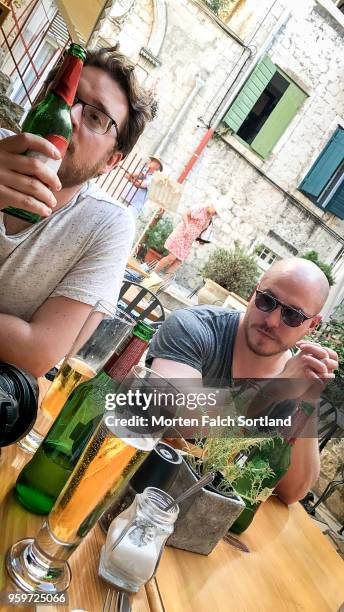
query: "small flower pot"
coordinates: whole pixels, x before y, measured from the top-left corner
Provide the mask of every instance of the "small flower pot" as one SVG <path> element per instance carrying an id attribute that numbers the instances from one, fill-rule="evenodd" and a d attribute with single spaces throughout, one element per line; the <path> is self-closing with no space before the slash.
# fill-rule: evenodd
<path id="1" fill-rule="evenodd" d="M 144 258 L 144 262 L 146 263 L 150 263 L 153 261 L 160 260 L 162 257 L 162 255 L 158 252 L 151 248 L 149 248 Z"/>
<path id="2" fill-rule="evenodd" d="M 213 550 L 216 545 L 228 531 L 231 526 L 245 508 L 245 504 L 241 498 L 233 493 L 232 495 L 219 493 L 213 486 L 209 485 L 179 504 L 180 510 L 179 516 L 176 522 L 174 532 L 167 541 L 168 545 L 189 551 L 207 555 Z M 199 479 L 187 462 L 183 459 L 177 478 L 169 491 L 170 495 L 175 498 L 187 489 Z"/>
<path id="3" fill-rule="evenodd" d="M 216 305 L 221 306 L 229 295 L 229 291 L 228 291 L 213 281 L 209 279 L 205 279 L 205 285 L 198 291 L 197 295 L 199 304 L 205 304 Z"/>

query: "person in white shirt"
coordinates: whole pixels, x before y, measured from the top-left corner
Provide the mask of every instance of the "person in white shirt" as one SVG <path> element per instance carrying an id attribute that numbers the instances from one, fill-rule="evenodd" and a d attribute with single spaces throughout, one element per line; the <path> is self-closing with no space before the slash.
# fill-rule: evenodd
<path id="1" fill-rule="evenodd" d="M 121 196 L 123 200 L 128 206 L 130 211 L 137 217 L 143 209 L 153 178 L 154 173 L 157 171 L 163 172 L 163 165 L 159 157 L 150 156 L 150 160 L 140 173 L 132 173 L 126 172 L 124 176 L 128 181 Z"/>
<path id="2" fill-rule="evenodd" d="M 116 302 L 134 235 L 134 225 L 132 217 L 125 207 L 100 190 L 90 179 L 110 171 L 130 152 L 151 116 L 151 97 L 137 84 L 133 64 L 115 48 L 110 49 L 88 50 L 72 111 L 73 136 L 57 176 L 42 161 L 22 155 L 29 149 L 55 159 L 61 155 L 53 145 L 39 136 L 27 133 L 14 135 L 2 129 L 0 144 L 0 210 L 12 206 L 40 214 L 41 220 L 35 224 L 0 212 L 0 361 L 10 362 L 29 371 L 37 376 L 44 374 L 66 354 L 94 304 L 101 299 Z M 99 130 L 95 131 L 87 122 L 86 106 L 91 104 L 98 117 Z M 51 83 L 54 73 L 47 78 Z"/>

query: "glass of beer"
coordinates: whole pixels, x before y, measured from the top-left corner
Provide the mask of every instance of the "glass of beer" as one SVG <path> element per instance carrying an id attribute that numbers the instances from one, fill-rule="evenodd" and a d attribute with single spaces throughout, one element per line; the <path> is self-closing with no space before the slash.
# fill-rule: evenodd
<path id="1" fill-rule="evenodd" d="M 116 306 L 106 301 L 99 301 L 92 309 L 66 357 L 64 359 L 53 381 L 43 398 L 34 428 L 18 443 L 23 450 L 32 454 L 38 449 L 45 435 L 60 412 L 68 398 L 78 385 L 96 376 L 113 353 L 121 350 L 128 339 L 135 324 L 135 320 Z"/>
<path id="2" fill-rule="evenodd" d="M 112 403 L 84 450 L 76 466 L 36 538 L 27 538 L 16 543 L 8 550 L 6 562 L 8 571 L 11 577 L 22 590 L 29 592 L 46 592 L 53 593 L 62 592 L 68 588 L 71 577 L 70 569 L 67 560 L 100 517 L 121 493 L 137 470 L 158 442 L 169 425 L 166 414 L 175 414 L 176 406 L 177 389 L 165 379 L 152 371 L 141 366 L 134 366 L 117 390 L 114 398 L 107 387 L 102 398 L 97 394 L 93 401 L 101 401 L 107 407 L 109 397 Z"/>

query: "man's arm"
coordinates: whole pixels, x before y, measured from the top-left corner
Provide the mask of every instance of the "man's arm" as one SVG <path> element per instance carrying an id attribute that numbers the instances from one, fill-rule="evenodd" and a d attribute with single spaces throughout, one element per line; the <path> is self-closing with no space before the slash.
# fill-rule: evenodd
<path id="1" fill-rule="evenodd" d="M 145 181 L 143 176 L 139 174 L 131 174 L 127 172 L 125 174 L 125 178 L 131 182 L 135 187 L 140 188 L 146 189 L 148 186 L 148 181 Z"/>
<path id="2" fill-rule="evenodd" d="M 291 455 L 291 463 L 287 472 L 280 481 L 275 489 L 278 496 L 285 504 L 290 504 L 303 499 L 318 479 L 320 470 L 320 462 L 318 446 L 318 437 L 313 438 L 301 438 L 297 439 L 293 447 Z"/>
<path id="3" fill-rule="evenodd" d="M 186 378 L 201 379 L 202 377 L 201 372 L 194 368 L 186 364 L 167 359 L 158 358 L 154 358 L 152 364 L 152 370 L 164 377 L 172 379 Z"/>
<path id="4" fill-rule="evenodd" d="M 93 306 L 64 297 L 55 297 L 45 301 L 28 322 L 12 315 L 0 314 L 0 360 L 14 364 L 27 370 L 37 377 L 42 376 L 61 359 L 65 356 L 71 347 L 74 340 Z"/>
<path id="5" fill-rule="evenodd" d="M 27 133 L 6 137 L 0 141 L 0 210 L 12 206 L 38 214 L 44 217 L 49 216 L 56 204 L 56 199 L 52 192 L 61 190 L 61 183 L 55 172 L 50 169 L 45 163 L 38 159 L 23 155 L 28 150 L 35 151 L 53 159 L 59 159 L 61 155 L 57 148 L 47 140 L 39 136 Z"/>
<path id="6" fill-rule="evenodd" d="M 289 360 L 280 376 L 288 379 L 290 390 L 299 388 L 300 398 L 309 401 L 315 408 L 314 416 L 316 413 L 317 402 L 326 381 L 334 378 L 334 372 L 338 367 L 338 354 L 331 349 L 310 342 L 300 341 L 298 345 L 300 349 L 299 354 Z M 285 475 L 278 484 L 275 491 L 283 502 L 290 504 L 303 499 L 318 479 L 320 470 L 320 460 L 318 442 L 317 420 L 315 416 L 310 418 L 306 425 L 307 429 L 306 437 L 297 439 L 292 450 L 290 467 Z"/>

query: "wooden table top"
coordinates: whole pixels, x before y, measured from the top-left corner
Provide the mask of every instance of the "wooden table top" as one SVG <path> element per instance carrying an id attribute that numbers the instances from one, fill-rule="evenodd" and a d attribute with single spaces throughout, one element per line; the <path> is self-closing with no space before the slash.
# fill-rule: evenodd
<path id="1" fill-rule="evenodd" d="M 167 547 L 160 563 L 155 583 L 147 588 L 154 588 L 158 604 L 154 612 L 293 612 L 337 612 L 344 601 L 344 562 L 298 502 L 288 507 L 273 496 L 259 510 L 252 525 L 239 537 L 250 549 L 250 553 L 244 553 L 221 541 L 211 554 L 207 557 Z"/>
<path id="2" fill-rule="evenodd" d="M 127 263 L 127 267 L 140 274 L 145 278 L 149 278 L 149 273 L 142 269 L 140 262 L 131 255 L 130 255 L 128 260 Z"/>
<path id="3" fill-rule="evenodd" d="M 16 589 L 9 579 L 4 563 L 7 550 L 13 543 L 20 539 L 36 535 L 44 518 L 27 511 L 18 503 L 13 492 L 13 486 L 20 470 L 31 457 L 17 446 L 16 444 L 2 450 L 0 461 L 0 521 L 1 529 L 0 552 L 0 591 L 12 591 Z M 98 566 L 101 547 L 106 538 L 97 524 L 70 558 L 70 563 L 72 574 L 72 580 L 68 592 L 69 602 L 68 606 L 32 606 L 20 607 L 20 612 L 69 612 L 75 609 L 81 609 L 88 612 L 102 612 L 103 604 L 110 585 L 98 577 Z M 145 589 L 141 589 L 139 593 L 132 597 L 132 612 L 149 612 L 150 608 Z M 16 608 L 0 605 L 0 612 L 8 612 Z"/>
<path id="4" fill-rule="evenodd" d="M 156 577 L 132 599 L 133 612 L 233 612 L 337 612 L 344 601 L 344 562 L 299 504 L 294 504 L 288 508 L 275 498 L 271 498 L 258 512 L 254 522 L 240 538 L 251 549 L 249 555 L 241 552 L 222 541 L 208 557 L 166 547 Z M 0 523 L 1 527 L 0 560 L 0 590 L 12 590 L 4 564 L 4 556 L 9 546 L 20 538 L 36 535 L 43 518 L 26 511 L 16 500 L 12 490 L 17 474 L 30 456 L 14 445 L 2 451 L 0 462 Z M 98 575 L 98 568 L 100 548 L 106 539 L 97 525 L 72 556 L 70 562 L 73 576 L 69 592 L 69 606 L 37 606 L 36 612 L 70 612 L 74 609 L 80 609 L 90 612 L 101 612 L 108 586 Z M 24 612 L 34 611 L 33 607 L 19 607 Z M 0 606 L 0 612 L 9 612 L 12 608 Z"/>

